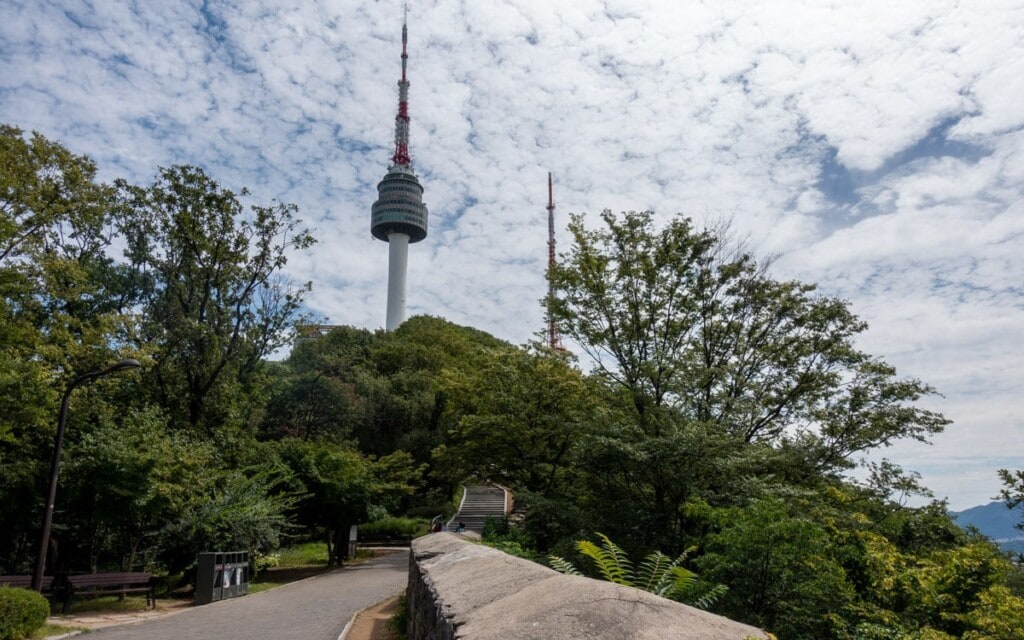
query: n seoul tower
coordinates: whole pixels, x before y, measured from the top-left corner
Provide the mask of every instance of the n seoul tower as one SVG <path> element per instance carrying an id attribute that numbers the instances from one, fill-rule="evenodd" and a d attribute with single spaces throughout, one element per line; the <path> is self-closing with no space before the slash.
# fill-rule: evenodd
<path id="1" fill-rule="evenodd" d="M 423 188 L 413 170 L 409 150 L 409 128 L 408 93 L 409 83 L 406 75 L 407 57 L 407 5 L 404 12 L 402 32 L 401 77 L 398 83 L 399 91 L 398 112 L 395 121 L 395 148 L 388 171 L 378 185 L 378 199 L 371 207 L 371 232 L 374 238 L 388 242 L 389 250 L 388 291 L 386 319 L 386 330 L 390 331 L 398 327 L 406 318 L 406 280 L 408 256 L 408 245 L 423 240 L 427 234 L 428 211 L 422 200 Z"/>

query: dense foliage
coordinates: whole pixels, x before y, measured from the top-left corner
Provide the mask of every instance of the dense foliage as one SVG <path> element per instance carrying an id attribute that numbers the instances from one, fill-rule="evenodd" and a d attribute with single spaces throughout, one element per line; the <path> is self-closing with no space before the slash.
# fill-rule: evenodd
<path id="1" fill-rule="evenodd" d="M 0 640 L 23 640 L 29 637 L 44 624 L 49 614 L 49 603 L 43 596 L 36 592 L 23 589 L 4 586 L 0 586 Z"/>
<path id="2" fill-rule="evenodd" d="M 696 574 L 682 565 L 688 558 L 689 549 L 673 559 L 659 551 L 653 551 L 635 567 L 624 550 L 602 534 L 597 533 L 602 542 L 600 546 L 588 540 L 581 540 L 576 543 L 576 550 L 591 561 L 602 578 L 611 582 L 644 590 L 660 596 L 686 603 L 698 608 L 706 609 L 727 591 L 726 585 L 707 585 L 701 582 Z M 549 564 L 561 573 L 572 575 L 584 575 L 570 562 L 557 556 L 549 556 Z"/>
<path id="3" fill-rule="evenodd" d="M 523 518 L 488 527 L 496 545 L 532 558 L 559 556 L 579 568 L 597 556 L 607 568 L 635 567 L 631 581 L 678 576 L 687 597 L 730 617 L 764 627 L 782 639 L 1013 639 L 1024 629 L 1024 575 L 989 542 L 955 527 L 942 501 L 906 508 L 906 497 L 929 498 L 914 476 L 887 462 L 869 465 L 863 483 L 844 478 L 862 454 L 901 439 L 927 440 L 948 422 L 919 404 L 935 391 L 856 347 L 865 325 L 842 300 L 819 294 L 811 284 L 775 281 L 763 264 L 681 216 L 658 222 L 651 213 L 602 214 L 595 230 L 579 215 L 571 221 L 572 244 L 551 276 L 560 293 L 546 308 L 593 371 L 585 374 L 571 355 L 535 345 L 516 347 L 479 331 L 428 317 L 413 317 L 392 333 L 343 327 L 297 341 L 285 361 L 267 361 L 269 353 L 292 338 L 309 285 L 291 284 L 280 275 L 288 258 L 313 242 L 289 204 L 251 205 L 244 189 L 234 194 L 197 167 L 168 167 L 148 186 L 101 184 L 91 161 L 37 135 L 0 129 L 0 541 L 0 573 L 28 573 L 33 560 L 59 398 L 71 378 L 127 356 L 143 361 L 143 369 L 97 380 L 73 394 L 50 556 L 53 571 L 146 567 L 188 577 L 198 551 L 234 548 L 265 554 L 294 537 L 326 540 L 332 565 L 343 561 L 350 525 L 377 522 L 386 530 L 405 514 L 431 517 L 447 508 L 460 482 L 500 482 L 514 489 Z M 1006 472 L 1007 500 L 1024 501 L 1020 473 Z M 595 530 L 608 534 L 603 547 L 587 541 Z"/>
<path id="4" fill-rule="evenodd" d="M 276 388 L 290 385 L 292 367 L 266 362 L 266 356 L 289 340 L 309 285 L 296 285 L 281 276 L 288 257 L 313 243 L 291 204 L 249 205 L 245 189 L 236 195 L 195 166 L 165 167 L 150 186 L 99 183 L 94 163 L 43 137 L 5 125 L 0 133 L 0 435 L 0 573 L 28 573 L 34 561 L 58 404 L 70 380 L 127 356 L 142 361 L 142 370 L 100 379 L 72 393 L 47 571 L 56 572 L 146 567 L 178 574 L 194 565 L 198 551 L 238 548 L 267 553 L 292 535 L 325 537 L 333 542 L 375 504 L 394 507 L 418 485 L 420 470 L 407 454 L 390 449 L 381 457 L 368 456 L 344 438 L 328 437 L 347 426 L 335 422 L 326 432 L 297 433 L 268 401 Z M 338 563 L 345 550 L 330 557 Z"/>

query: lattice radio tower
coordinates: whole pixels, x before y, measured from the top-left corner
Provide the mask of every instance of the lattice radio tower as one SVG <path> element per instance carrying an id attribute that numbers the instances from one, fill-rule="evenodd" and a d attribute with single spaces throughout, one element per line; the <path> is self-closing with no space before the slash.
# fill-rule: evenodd
<path id="1" fill-rule="evenodd" d="M 547 273 L 548 285 L 548 303 L 547 307 L 548 325 L 547 329 L 549 346 L 553 351 L 564 351 L 553 311 L 553 306 L 556 299 L 556 292 L 554 284 L 554 272 L 556 265 L 556 247 L 554 217 L 555 206 L 553 200 L 552 174 L 548 172 L 548 203 L 546 208 L 548 212 L 548 269 Z"/>

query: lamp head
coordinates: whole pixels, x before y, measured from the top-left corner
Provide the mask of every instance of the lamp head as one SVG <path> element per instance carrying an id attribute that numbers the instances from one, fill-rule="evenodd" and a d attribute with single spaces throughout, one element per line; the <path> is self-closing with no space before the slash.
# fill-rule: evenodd
<path id="1" fill-rule="evenodd" d="M 134 359 L 125 359 L 120 361 L 113 366 L 112 370 L 117 371 L 128 369 L 141 367 L 140 362 Z"/>
<path id="2" fill-rule="evenodd" d="M 99 375 L 104 375 L 130 369 L 138 368 L 142 366 L 136 359 L 123 359 L 100 372 Z"/>

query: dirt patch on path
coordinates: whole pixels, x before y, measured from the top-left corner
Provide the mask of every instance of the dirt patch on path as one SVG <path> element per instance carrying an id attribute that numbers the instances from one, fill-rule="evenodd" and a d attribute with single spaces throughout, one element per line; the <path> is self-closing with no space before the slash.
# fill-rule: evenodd
<path id="1" fill-rule="evenodd" d="M 190 608 L 193 604 L 191 600 L 173 599 L 160 599 L 156 601 L 155 608 L 133 611 L 86 611 L 74 613 L 53 615 L 46 621 L 50 624 L 73 629 L 86 629 L 90 630 L 129 623 L 165 615 Z"/>
<path id="2" fill-rule="evenodd" d="M 340 640 L 397 640 L 398 636 L 390 629 L 389 622 L 399 611 L 400 595 L 396 595 L 358 613 L 355 618 L 352 625 Z"/>

